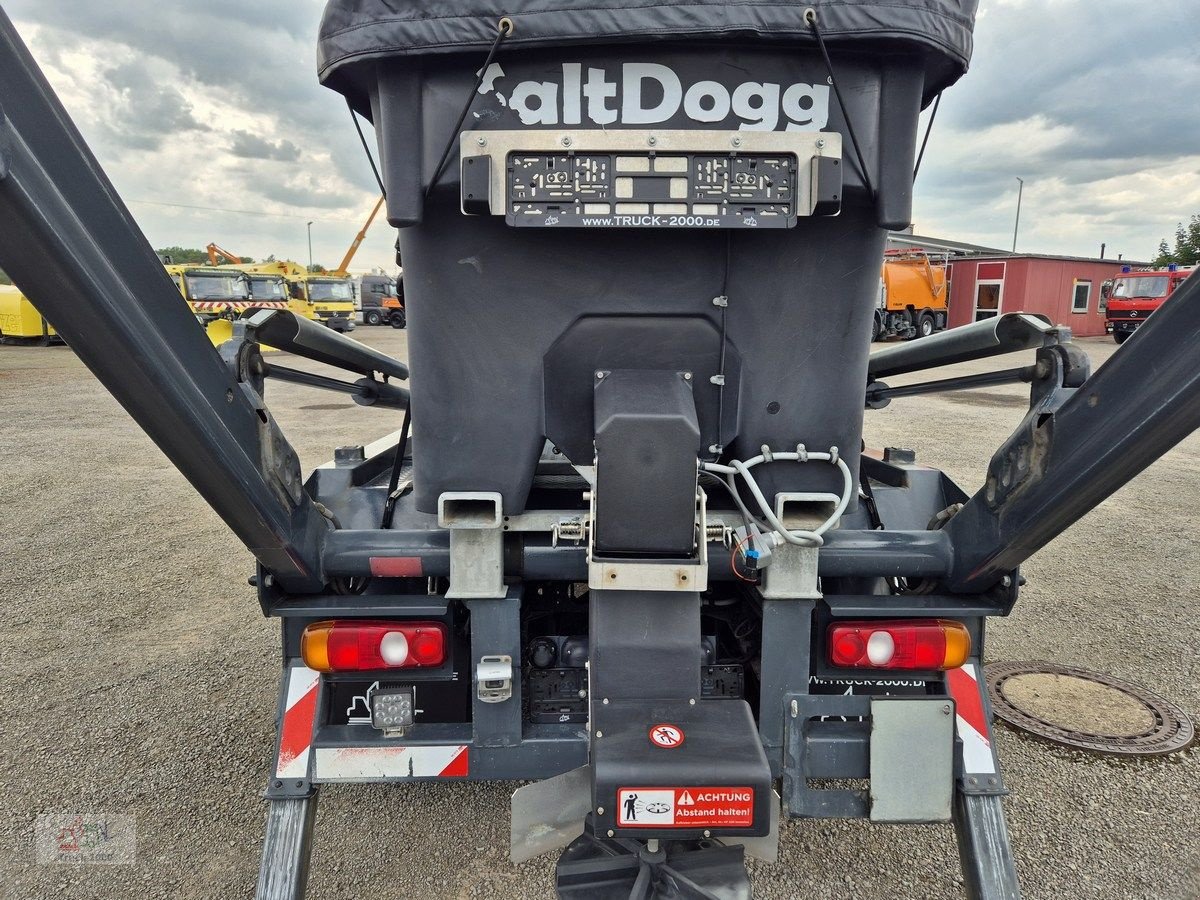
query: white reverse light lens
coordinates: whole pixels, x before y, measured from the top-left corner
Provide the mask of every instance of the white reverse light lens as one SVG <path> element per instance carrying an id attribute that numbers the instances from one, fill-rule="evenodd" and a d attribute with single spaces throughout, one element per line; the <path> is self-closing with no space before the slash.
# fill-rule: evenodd
<path id="1" fill-rule="evenodd" d="M 876 631 L 869 638 L 867 642 L 867 655 L 871 665 L 882 666 L 891 661 L 895 651 L 894 638 L 886 631 Z"/>
<path id="2" fill-rule="evenodd" d="M 380 655 L 387 664 L 395 666 L 403 665 L 408 657 L 409 649 L 407 637 L 402 632 L 387 632 L 381 640 L 380 645 Z"/>

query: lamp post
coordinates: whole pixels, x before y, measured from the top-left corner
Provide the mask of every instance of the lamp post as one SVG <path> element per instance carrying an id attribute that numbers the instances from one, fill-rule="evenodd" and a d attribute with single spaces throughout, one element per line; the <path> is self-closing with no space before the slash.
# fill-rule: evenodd
<path id="1" fill-rule="evenodd" d="M 1012 253 L 1016 251 L 1017 236 L 1019 225 L 1021 201 L 1023 190 L 1023 178 L 1017 177 L 1019 183 L 1018 200 L 1017 204 L 1012 247 Z"/>
<path id="2" fill-rule="evenodd" d="M 313 270 L 312 235 L 311 230 L 314 221 L 307 221 L 308 241 L 308 270 L 311 274 Z"/>

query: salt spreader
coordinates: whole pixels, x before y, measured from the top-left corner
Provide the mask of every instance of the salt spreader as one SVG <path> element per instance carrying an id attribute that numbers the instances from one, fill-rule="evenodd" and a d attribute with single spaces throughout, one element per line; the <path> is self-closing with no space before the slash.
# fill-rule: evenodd
<path id="1" fill-rule="evenodd" d="M 1019 597 L 1020 564 L 1200 423 L 1199 281 L 1192 279 L 1095 375 L 1065 328 L 1016 313 L 869 353 L 885 230 L 909 224 L 919 112 L 967 69 L 975 0 L 650 4 L 620 0 L 568 5 L 537 0 L 333 0 L 320 27 L 320 78 L 373 124 L 386 209 L 404 259 L 410 367 L 282 309 L 258 312 L 214 350 L 5 17 L 0 23 L 0 263 L 257 558 L 257 599 L 282 628 L 277 755 L 263 766 L 269 810 L 258 897 L 299 898 L 304 891 L 317 794 L 338 783 L 460 779 L 534 780 L 512 796 L 512 858 L 556 851 L 559 897 L 750 897 L 745 854 L 772 860 L 786 817 L 862 817 L 878 823 L 954 821 L 968 897 L 1009 899 L 1020 894 L 1000 799 L 1006 793 L 979 676 L 987 616 L 1005 616 Z M 1030 408 L 971 495 L 903 449 L 864 450 L 863 412 L 918 393 L 1027 382 Z M 350 393 L 401 428 L 376 444 L 347 443 L 307 478 L 266 404 L 272 377 Z M 1030 359 L 1019 368 L 889 387 L 888 378 L 1023 349 Z M 347 381 L 265 362 L 262 343 L 352 373 Z"/>

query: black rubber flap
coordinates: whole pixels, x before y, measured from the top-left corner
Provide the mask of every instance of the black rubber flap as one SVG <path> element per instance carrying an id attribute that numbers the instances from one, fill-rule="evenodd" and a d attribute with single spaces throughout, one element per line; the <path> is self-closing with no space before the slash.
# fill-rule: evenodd
<path id="1" fill-rule="evenodd" d="M 515 25 L 503 44 L 509 49 L 631 42 L 717 40 L 811 43 L 814 37 L 803 16 L 807 7 L 816 8 L 821 29 L 831 45 L 862 44 L 869 46 L 904 44 L 928 54 L 927 98 L 955 81 L 966 71 L 972 48 L 972 32 L 978 0 L 819 0 L 808 3 L 697 1 L 675 4 L 649 4 L 642 0 L 608 0 L 575 5 L 556 0 L 330 0 L 319 29 L 318 72 L 321 81 L 340 91 L 356 93 L 351 80 L 342 78 L 343 68 L 357 61 L 400 56 L 424 56 L 474 50 L 485 52 L 495 39 L 500 18 L 509 17 Z"/>

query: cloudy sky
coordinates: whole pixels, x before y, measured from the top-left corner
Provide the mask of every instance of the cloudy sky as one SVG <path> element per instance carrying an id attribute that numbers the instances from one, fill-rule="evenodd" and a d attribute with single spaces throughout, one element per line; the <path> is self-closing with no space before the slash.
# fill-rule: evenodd
<path id="1" fill-rule="evenodd" d="M 306 222 L 312 220 L 314 258 L 334 266 L 374 203 L 377 191 L 341 98 L 316 84 L 314 56 L 320 0 L 124 0 L 114 5 L 85 0 L 2 0 L 62 99 L 154 245 L 202 246 L 211 241 L 250 256 L 307 257 Z M 1147 0 L 1133 7 L 1117 0 L 982 0 L 972 70 L 943 100 L 916 190 L 915 219 L 917 231 L 999 247 L 1011 246 L 1018 176 L 1025 179 L 1018 249 L 1094 256 L 1105 241 L 1110 255 L 1147 259 L 1180 220 L 1200 211 L 1200 55 L 1196 51 L 1195 0 Z M 392 232 L 383 222 L 373 229 L 355 262 L 355 269 L 392 265 Z"/>

